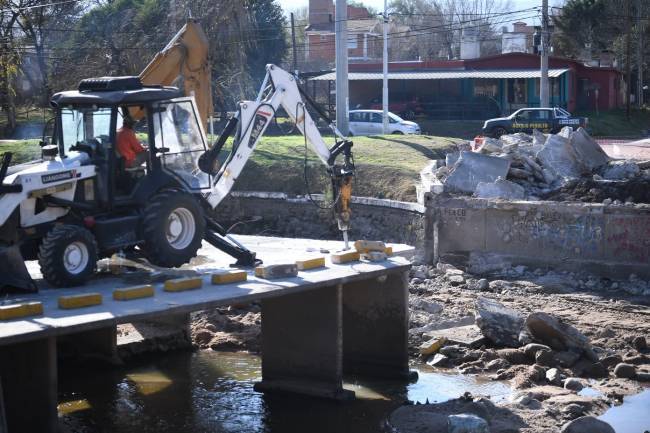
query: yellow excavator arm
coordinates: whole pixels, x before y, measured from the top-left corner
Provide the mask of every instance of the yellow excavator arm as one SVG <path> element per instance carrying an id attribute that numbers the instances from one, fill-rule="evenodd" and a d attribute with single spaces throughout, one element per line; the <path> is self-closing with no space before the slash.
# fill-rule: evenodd
<path id="1" fill-rule="evenodd" d="M 208 40 L 199 23 L 195 20 L 190 19 L 170 41 L 165 48 L 158 53 L 139 75 L 143 85 L 155 85 L 174 86 L 184 91 L 185 96 L 194 96 L 202 123 L 205 131 L 207 131 L 208 119 L 213 115 L 213 109 L 211 85 L 211 69 L 208 57 L 209 49 Z"/>

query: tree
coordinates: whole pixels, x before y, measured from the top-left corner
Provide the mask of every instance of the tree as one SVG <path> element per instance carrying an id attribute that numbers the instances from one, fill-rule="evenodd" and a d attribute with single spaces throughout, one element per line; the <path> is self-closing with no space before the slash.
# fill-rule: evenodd
<path id="1" fill-rule="evenodd" d="M 18 11 L 7 8 L 0 8 L 0 105 L 7 118 L 6 129 L 4 133 L 9 134 L 16 128 L 15 83 L 15 78 L 20 60 L 20 53 L 21 47 L 20 42 L 16 39 L 14 30 L 16 22 L 18 18 Z"/>

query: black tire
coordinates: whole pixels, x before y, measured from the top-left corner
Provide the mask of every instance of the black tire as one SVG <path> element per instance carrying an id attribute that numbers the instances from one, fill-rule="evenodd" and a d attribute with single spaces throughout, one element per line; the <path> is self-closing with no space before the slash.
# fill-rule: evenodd
<path id="1" fill-rule="evenodd" d="M 165 267 L 178 267 L 190 261 L 196 254 L 201 245 L 205 230 L 205 221 L 202 209 L 196 199 L 191 195 L 182 191 L 173 190 L 159 193 L 154 196 L 144 210 L 143 227 L 144 244 L 142 249 L 146 257 L 152 264 Z M 179 224 L 181 232 L 177 235 L 169 230 L 177 230 Z M 176 224 L 176 229 L 172 228 L 172 224 Z M 190 225 L 194 229 L 189 229 Z M 189 230 L 184 234 L 184 230 Z"/>
<path id="2" fill-rule="evenodd" d="M 501 127 L 494 127 L 491 132 L 494 139 L 495 138 L 499 139 L 502 135 L 506 135 L 508 132 L 505 128 Z"/>
<path id="3" fill-rule="evenodd" d="M 44 279 L 56 287 L 68 287 L 82 285 L 93 276 L 98 258 L 96 241 L 92 233 L 83 227 L 75 225 L 56 225 L 46 234 L 39 248 L 38 260 Z"/>
<path id="4" fill-rule="evenodd" d="M 403 135 L 405 134 L 401 131 L 397 130 L 395 131 L 394 131 L 390 134 L 395 135 Z"/>

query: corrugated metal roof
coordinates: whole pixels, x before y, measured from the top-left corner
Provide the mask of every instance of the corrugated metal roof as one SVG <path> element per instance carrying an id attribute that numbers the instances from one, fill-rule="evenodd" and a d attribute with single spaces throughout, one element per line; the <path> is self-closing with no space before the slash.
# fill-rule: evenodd
<path id="1" fill-rule="evenodd" d="M 445 71 L 409 72 L 389 72 L 388 78 L 392 80 L 426 80 L 447 79 L 470 78 L 493 78 L 497 79 L 504 78 L 540 78 L 541 74 L 539 69 L 506 69 L 502 70 L 467 70 Z M 382 73 L 359 73 L 353 72 L 348 75 L 348 80 L 381 80 L 383 77 Z M 566 68 L 558 68 L 556 69 L 549 69 L 548 77 L 558 77 L 570 70 Z M 336 76 L 336 72 L 331 72 L 312 78 L 312 80 L 335 80 Z"/>

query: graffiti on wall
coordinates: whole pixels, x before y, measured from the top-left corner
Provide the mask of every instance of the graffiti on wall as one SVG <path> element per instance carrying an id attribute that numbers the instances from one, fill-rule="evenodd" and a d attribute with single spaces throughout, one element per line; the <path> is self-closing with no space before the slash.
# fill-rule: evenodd
<path id="1" fill-rule="evenodd" d="M 560 253 L 590 257 L 600 255 L 602 251 L 602 243 L 604 236 L 604 220 L 603 215 L 591 214 L 579 214 L 560 212 L 553 210 L 533 210 L 514 213 L 510 210 L 504 218 L 502 212 L 496 220 L 496 232 L 504 243 L 527 247 L 530 254 L 554 255 Z"/>
<path id="2" fill-rule="evenodd" d="M 612 256 L 621 259 L 638 261 L 639 262 L 650 262 L 650 217 L 645 215 L 637 216 L 614 216 L 609 219 L 606 241 L 607 246 L 610 251 Z"/>

